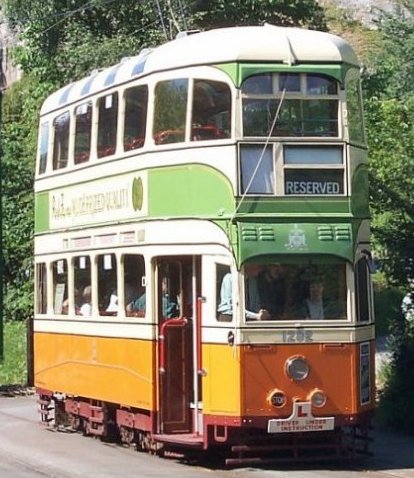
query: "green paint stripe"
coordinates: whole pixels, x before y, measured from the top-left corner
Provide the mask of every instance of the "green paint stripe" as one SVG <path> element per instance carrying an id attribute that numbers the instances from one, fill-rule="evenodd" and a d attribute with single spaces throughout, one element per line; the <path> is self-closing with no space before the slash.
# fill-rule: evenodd
<path id="1" fill-rule="evenodd" d="M 40 193 L 35 195 L 35 233 L 45 232 L 49 230 L 49 192 Z"/>

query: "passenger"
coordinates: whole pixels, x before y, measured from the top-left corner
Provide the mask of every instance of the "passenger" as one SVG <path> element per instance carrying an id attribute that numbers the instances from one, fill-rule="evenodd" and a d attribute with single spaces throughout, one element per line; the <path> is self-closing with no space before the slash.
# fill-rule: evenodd
<path id="1" fill-rule="evenodd" d="M 263 266 L 259 264 L 245 264 L 245 296 L 246 318 L 248 320 L 267 320 L 271 318 L 269 311 L 264 307 L 260 293 L 258 276 L 263 270 Z"/>
<path id="2" fill-rule="evenodd" d="M 67 298 L 63 301 L 62 306 L 62 312 L 60 312 L 64 315 L 67 315 L 69 310 L 69 299 Z"/>
<path id="3" fill-rule="evenodd" d="M 259 292 L 261 299 L 263 308 L 269 311 L 272 318 L 280 318 L 283 316 L 285 309 L 285 304 L 286 292 L 285 281 L 283 275 L 283 266 L 279 264 L 269 264 L 259 276 Z"/>
<path id="4" fill-rule="evenodd" d="M 92 309 L 91 304 L 91 287 L 92 286 L 88 285 L 84 287 L 82 294 L 82 302 L 79 310 L 79 314 L 85 316 L 90 316 L 91 314 Z"/>
<path id="5" fill-rule="evenodd" d="M 145 315 L 146 307 L 146 296 L 145 289 L 142 293 L 137 296 L 137 298 L 128 303 L 126 307 L 126 311 L 129 312 L 138 312 L 142 314 L 143 315 Z"/>
<path id="6" fill-rule="evenodd" d="M 118 297 L 115 291 L 110 296 L 109 303 L 105 311 L 107 313 L 114 314 L 118 312 Z"/>
<path id="7" fill-rule="evenodd" d="M 220 290 L 220 302 L 217 309 L 218 315 L 217 320 L 225 322 L 231 322 L 233 314 L 233 303 L 232 296 L 233 298 L 232 285 L 232 276 L 231 272 L 227 272 L 223 277 Z"/>
<path id="8" fill-rule="evenodd" d="M 321 280 L 315 280 L 309 283 L 307 296 L 303 302 L 299 314 L 302 318 L 314 320 L 333 319 L 343 319 L 346 317 L 345 310 L 345 303 L 338 298 L 334 300 L 329 300 L 324 297 L 324 286 Z"/>

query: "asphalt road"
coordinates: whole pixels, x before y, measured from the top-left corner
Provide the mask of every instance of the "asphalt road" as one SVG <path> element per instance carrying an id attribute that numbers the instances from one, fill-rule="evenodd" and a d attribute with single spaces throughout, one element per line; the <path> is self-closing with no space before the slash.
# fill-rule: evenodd
<path id="1" fill-rule="evenodd" d="M 374 440 L 374 456 L 352 467 L 341 465 L 308 465 L 304 467 L 292 465 L 282 467 L 275 465 L 270 468 L 253 467 L 233 469 L 215 469 L 211 467 L 185 464 L 175 460 L 156 457 L 73 433 L 65 433 L 46 430 L 37 421 L 37 406 L 34 396 L 19 396 L 15 397 L 0 397 L 0 478 L 31 478 L 48 477 L 77 478 L 81 477 L 96 478 L 137 478 L 161 478 L 175 476 L 182 478 L 203 478 L 208 477 L 223 478 L 414 478 L 414 437 L 408 437 L 376 430 Z"/>

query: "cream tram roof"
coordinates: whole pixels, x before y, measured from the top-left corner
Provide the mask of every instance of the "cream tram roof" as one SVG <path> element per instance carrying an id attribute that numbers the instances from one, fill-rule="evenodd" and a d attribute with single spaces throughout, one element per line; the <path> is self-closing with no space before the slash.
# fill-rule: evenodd
<path id="1" fill-rule="evenodd" d="M 350 46 L 345 40 L 328 33 L 296 28 L 279 27 L 266 24 L 264 26 L 223 28 L 179 37 L 154 49 L 143 50 L 139 55 L 123 59 L 119 64 L 93 73 L 87 77 L 62 88 L 47 98 L 42 107 L 41 114 L 45 114 L 95 93 L 144 75 L 158 71 L 198 65 L 216 64 L 241 61 L 276 62 L 289 64 L 312 63 L 344 63 L 357 66 L 359 65 L 356 55 Z"/>

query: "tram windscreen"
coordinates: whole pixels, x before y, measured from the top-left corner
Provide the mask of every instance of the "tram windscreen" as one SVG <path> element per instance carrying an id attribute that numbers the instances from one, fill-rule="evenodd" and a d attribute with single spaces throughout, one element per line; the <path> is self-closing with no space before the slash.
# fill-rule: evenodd
<path id="1" fill-rule="evenodd" d="M 291 262 L 247 263 L 244 268 L 245 288 L 245 306 L 246 320 L 346 320 L 346 299 L 347 295 L 346 278 L 346 262 L 339 259 L 328 263 L 312 261 L 300 261 L 296 260 Z"/>

